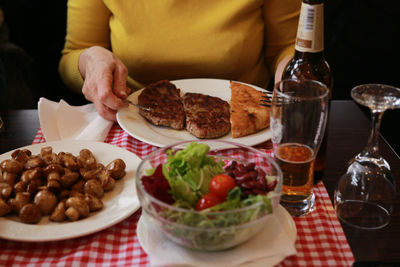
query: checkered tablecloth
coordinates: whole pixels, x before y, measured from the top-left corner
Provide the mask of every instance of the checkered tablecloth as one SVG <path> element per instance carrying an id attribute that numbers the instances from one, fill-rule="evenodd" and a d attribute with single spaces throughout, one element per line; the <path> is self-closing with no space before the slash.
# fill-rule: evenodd
<path id="1" fill-rule="evenodd" d="M 105 230 L 87 236 L 63 241 L 36 243 L 26 242 L 17 242 L 0 239 L 0 266 L 150 266 L 147 255 L 139 244 L 136 232 L 137 223 L 141 213 L 141 209 L 123 221 Z M 316 203 L 316 210 L 307 216 L 294 219 L 298 233 L 296 243 L 297 255 L 286 258 L 279 266 L 351 266 L 354 261 L 353 255 L 335 213 L 324 185 L 320 183 L 315 187 Z M 157 148 L 140 141 L 130 136 L 117 125 L 114 124 L 105 142 L 127 149 L 142 158 Z M 32 143 L 46 142 L 40 130 L 40 128 Z M 258 148 L 268 151 L 268 147 L 261 144 Z"/>

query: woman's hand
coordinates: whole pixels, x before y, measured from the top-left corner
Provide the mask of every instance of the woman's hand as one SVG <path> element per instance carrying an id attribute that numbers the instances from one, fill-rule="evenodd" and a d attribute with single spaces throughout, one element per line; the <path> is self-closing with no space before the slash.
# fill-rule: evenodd
<path id="1" fill-rule="evenodd" d="M 94 46 L 87 49 L 81 53 L 78 64 L 80 72 L 84 80 L 82 91 L 86 98 L 94 103 L 99 114 L 107 120 L 116 121 L 116 111 L 127 104 L 121 101 L 126 98 L 130 92 L 130 90 L 126 85 L 127 76 L 128 74 L 126 66 L 110 51 L 102 47 Z"/>

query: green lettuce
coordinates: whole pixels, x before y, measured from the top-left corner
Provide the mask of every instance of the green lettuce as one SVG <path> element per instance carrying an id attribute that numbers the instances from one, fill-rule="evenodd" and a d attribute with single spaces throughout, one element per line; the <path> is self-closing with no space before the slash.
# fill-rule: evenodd
<path id="1" fill-rule="evenodd" d="M 187 202 L 189 206 L 194 207 L 200 198 L 209 191 L 208 187 L 211 179 L 216 175 L 224 172 L 222 161 L 218 161 L 213 157 L 206 154 L 210 148 L 208 145 L 200 143 L 192 142 L 185 149 L 178 151 L 174 154 L 172 150 L 168 150 L 168 162 L 163 165 L 163 173 L 168 181 L 171 188 L 170 193 L 175 201 Z"/>

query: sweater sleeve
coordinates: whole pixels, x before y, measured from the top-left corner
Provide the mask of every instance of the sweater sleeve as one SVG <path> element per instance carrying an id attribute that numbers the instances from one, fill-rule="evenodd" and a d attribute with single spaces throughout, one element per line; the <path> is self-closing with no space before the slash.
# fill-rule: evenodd
<path id="1" fill-rule="evenodd" d="M 110 33 L 109 24 L 110 12 L 104 4 L 102 0 L 69 0 L 68 2 L 67 25 L 65 43 L 62 52 L 62 56 L 59 63 L 59 74 L 67 87 L 77 92 L 81 92 L 83 84 L 83 78 L 82 78 L 78 68 L 78 63 L 79 57 L 82 51 L 86 48 L 97 45 L 110 49 Z"/>
<path id="2" fill-rule="evenodd" d="M 265 38 L 264 42 L 265 50 L 265 58 L 269 72 L 274 74 L 280 61 L 287 56 L 293 56 L 294 52 L 294 47 L 301 4 L 301 0 L 265 0 L 264 9 L 265 33 Z"/>

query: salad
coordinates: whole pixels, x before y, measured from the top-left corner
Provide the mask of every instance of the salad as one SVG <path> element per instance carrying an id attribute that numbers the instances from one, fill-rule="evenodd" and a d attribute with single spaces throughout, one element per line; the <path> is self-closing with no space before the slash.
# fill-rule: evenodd
<path id="1" fill-rule="evenodd" d="M 208 155 L 210 148 L 207 144 L 192 142 L 185 149 L 174 152 L 172 149 L 167 151 L 168 160 L 152 169 L 147 169 L 141 179 L 145 191 L 149 194 L 161 201 L 171 205 L 179 209 L 168 209 L 156 208 L 157 214 L 167 222 L 173 222 L 173 224 L 165 224 L 163 227 L 176 238 L 182 238 L 189 242 L 188 246 L 196 248 L 208 248 L 226 242 L 230 239 L 235 240 L 237 234 L 234 228 L 229 231 L 214 232 L 209 230 L 243 225 L 262 217 L 266 214 L 272 213 L 271 195 L 277 183 L 276 177 L 267 175 L 261 168 L 257 168 L 254 163 L 243 163 L 231 158 L 219 156 Z M 203 229 L 208 231 L 193 231 L 193 229 Z M 182 224 L 188 228 L 175 227 Z M 183 209 L 189 212 L 179 212 Z"/>

